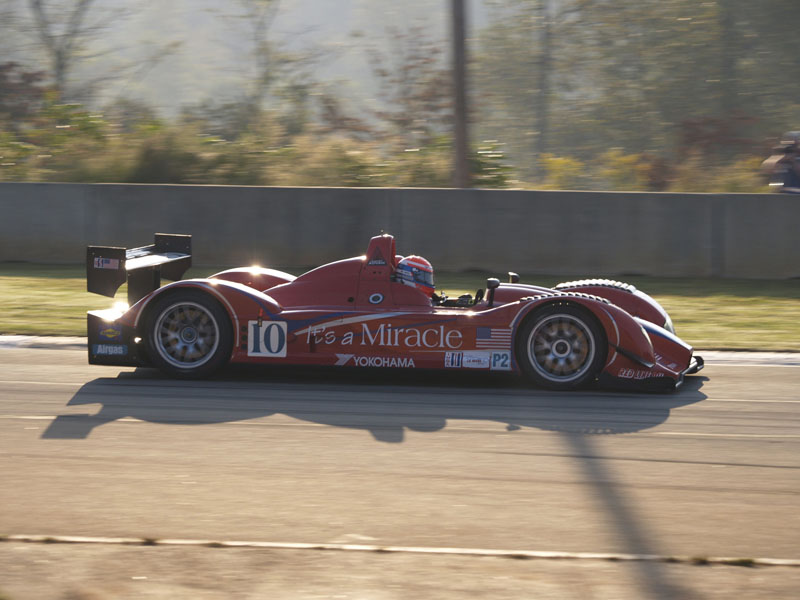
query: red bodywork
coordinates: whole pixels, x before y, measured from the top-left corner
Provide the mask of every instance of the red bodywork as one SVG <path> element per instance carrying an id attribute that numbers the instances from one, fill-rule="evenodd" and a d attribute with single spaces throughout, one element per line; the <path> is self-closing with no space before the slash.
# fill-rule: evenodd
<path id="1" fill-rule="evenodd" d="M 298 277 L 266 268 L 239 268 L 222 272 L 205 279 L 192 279 L 165 285 L 146 295 L 122 315 L 97 310 L 89 314 L 90 362 L 101 364 L 138 365 L 150 364 L 142 345 L 142 318 L 153 300 L 178 289 L 193 288 L 207 293 L 225 307 L 233 329 L 232 363 L 280 364 L 421 369 L 460 369 L 520 372 L 516 354 L 516 337 L 523 322 L 533 312 L 547 304 L 579 306 L 589 311 L 601 326 L 608 346 L 606 362 L 598 379 L 603 383 L 672 390 L 682 382 L 684 373 L 698 371 L 703 361 L 694 359 L 692 349 L 668 330 L 673 328 L 664 310 L 653 300 L 631 286 L 605 280 L 590 280 L 561 284 L 552 289 L 520 284 L 502 284 L 495 290 L 492 303 L 487 297 L 468 306 L 455 306 L 453 302 L 435 305 L 424 292 L 392 279 L 399 260 L 392 235 L 372 237 L 365 255 L 323 265 Z M 120 332 L 115 342 L 125 347 L 125 353 L 93 353 L 93 331 L 105 327 L 105 331 Z"/>

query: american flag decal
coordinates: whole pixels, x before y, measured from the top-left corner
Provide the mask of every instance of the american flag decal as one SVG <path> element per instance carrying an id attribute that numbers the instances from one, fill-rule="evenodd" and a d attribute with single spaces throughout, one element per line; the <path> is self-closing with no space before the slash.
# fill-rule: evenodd
<path id="1" fill-rule="evenodd" d="M 511 343 L 512 333 L 511 329 L 505 328 L 500 328 L 478 327 L 476 334 L 476 348 L 485 349 L 509 349 Z"/>

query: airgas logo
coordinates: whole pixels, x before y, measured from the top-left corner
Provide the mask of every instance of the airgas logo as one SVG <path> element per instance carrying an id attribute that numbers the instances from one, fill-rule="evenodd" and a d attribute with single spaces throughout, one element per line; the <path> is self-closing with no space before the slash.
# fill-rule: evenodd
<path id="1" fill-rule="evenodd" d="M 126 345 L 112 344 L 92 344 L 92 353 L 97 356 L 124 356 L 128 354 L 128 349 Z"/>

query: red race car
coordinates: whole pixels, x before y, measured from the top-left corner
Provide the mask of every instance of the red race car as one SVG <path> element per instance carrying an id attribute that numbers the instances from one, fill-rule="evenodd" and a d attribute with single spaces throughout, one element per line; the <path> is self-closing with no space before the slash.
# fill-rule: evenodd
<path id="1" fill-rule="evenodd" d="M 154 245 L 131 249 L 95 246 L 87 248 L 87 290 L 112 297 L 120 286 L 127 281 L 130 308 L 88 312 L 88 361 L 93 364 L 156 367 L 173 376 L 185 378 L 205 377 L 230 362 L 238 363 L 461 370 L 505 371 L 526 377 L 538 386 L 565 391 L 594 383 L 658 390 L 672 390 L 681 384 L 685 374 L 700 371 L 704 360 L 675 335 L 670 318 L 658 303 L 632 286 L 608 280 L 584 280 L 559 284 L 552 289 L 519 283 L 519 277 L 510 272 L 510 283 L 487 279 L 486 290 L 452 299 L 436 294 L 431 264 L 421 256 L 398 256 L 392 235 L 373 236 L 364 255 L 326 264 L 297 277 L 280 271 L 259 267 L 230 269 L 203 279 L 179 280 L 191 263 L 191 235 L 156 234 Z M 160 287 L 161 276 L 176 282 Z"/>

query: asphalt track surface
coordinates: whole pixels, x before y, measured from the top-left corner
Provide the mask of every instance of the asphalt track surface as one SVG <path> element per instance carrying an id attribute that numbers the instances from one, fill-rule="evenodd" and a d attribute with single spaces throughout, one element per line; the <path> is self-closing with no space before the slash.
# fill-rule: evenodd
<path id="1" fill-rule="evenodd" d="M 707 353 L 707 368 L 673 394 L 646 394 L 597 391 L 564 394 L 531 389 L 513 379 L 469 373 L 430 374 L 406 371 L 230 369 L 208 382 L 171 381 L 154 370 L 87 366 L 85 352 L 70 345 L 55 349 L 8 339 L 0 344 L 0 532 L 0 595 L 10 598 L 411 598 L 795 598 L 800 587 L 800 363 L 797 355 Z M 79 544 L 35 543 L 61 536 L 84 536 Z"/>

